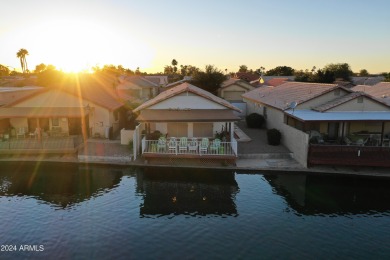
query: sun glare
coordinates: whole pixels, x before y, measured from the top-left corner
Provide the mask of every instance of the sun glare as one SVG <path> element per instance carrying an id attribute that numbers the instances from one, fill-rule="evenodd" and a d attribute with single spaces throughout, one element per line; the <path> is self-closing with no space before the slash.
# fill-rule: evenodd
<path id="1" fill-rule="evenodd" d="M 30 29 L 30 43 L 35 47 L 30 50 L 30 55 L 34 54 L 36 64 L 42 63 L 49 64 L 53 64 L 58 69 L 69 72 L 91 71 L 92 66 L 102 66 L 106 64 L 122 65 L 126 68 L 134 70 L 138 67 L 143 68 L 147 68 L 151 66 L 154 55 L 154 50 L 147 44 L 141 41 L 129 32 L 119 30 L 106 24 L 100 24 L 93 21 L 75 20 L 57 20 L 47 23 L 34 26 L 35 33 Z M 37 41 L 37 34 L 40 41 Z"/>

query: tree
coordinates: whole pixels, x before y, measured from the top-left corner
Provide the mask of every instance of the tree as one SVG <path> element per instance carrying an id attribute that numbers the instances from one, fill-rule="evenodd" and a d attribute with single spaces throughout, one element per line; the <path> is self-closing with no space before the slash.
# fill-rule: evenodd
<path id="1" fill-rule="evenodd" d="M 294 69 L 290 67 L 286 66 L 279 66 L 277 67 L 267 71 L 266 74 L 268 76 L 290 76 L 294 75 Z"/>
<path id="2" fill-rule="evenodd" d="M 384 81 L 386 82 L 390 82 L 390 72 L 388 73 L 382 73 L 382 77 L 383 75 L 385 77 Z"/>
<path id="3" fill-rule="evenodd" d="M 237 72 L 241 72 L 244 73 L 248 71 L 248 67 L 245 65 L 240 65 L 239 67 L 239 71 Z"/>
<path id="4" fill-rule="evenodd" d="M 26 59 L 26 55 L 30 55 L 29 54 L 27 50 L 22 48 L 23 49 L 21 49 L 17 52 L 17 56 L 20 60 L 21 65 L 23 73 L 28 73 L 28 68 Z"/>
<path id="5" fill-rule="evenodd" d="M 0 63 L 0 76 L 8 76 L 10 73 L 10 71 L 7 66 L 1 65 Z"/>
<path id="6" fill-rule="evenodd" d="M 256 69 L 256 71 L 255 72 L 260 75 L 266 74 L 265 73 L 265 69 L 262 65 L 260 68 Z"/>
<path id="7" fill-rule="evenodd" d="M 361 69 L 359 72 L 359 76 L 369 76 L 369 74 L 367 70 L 365 69 Z"/>
<path id="8" fill-rule="evenodd" d="M 338 79 L 342 79 L 346 81 L 349 81 L 351 75 L 352 77 L 353 73 L 348 63 L 339 63 L 337 64 L 329 64 L 324 67 L 324 70 L 328 70 L 333 73 L 335 78 Z"/>
<path id="9" fill-rule="evenodd" d="M 40 63 L 42 64 L 36 65 L 36 67 L 34 71 L 35 73 L 39 73 L 47 69 L 45 68 L 47 67 L 44 63 Z"/>
<path id="10" fill-rule="evenodd" d="M 177 71 L 177 65 L 178 63 L 174 58 L 171 63 L 172 64 L 174 73 L 178 72 Z"/>
<path id="11" fill-rule="evenodd" d="M 217 95 L 217 91 L 220 86 L 222 82 L 226 80 L 226 76 L 224 75 L 222 71 L 212 65 L 206 65 L 205 70 L 206 71 L 198 71 L 194 74 L 193 79 L 191 83 L 198 87 Z"/>

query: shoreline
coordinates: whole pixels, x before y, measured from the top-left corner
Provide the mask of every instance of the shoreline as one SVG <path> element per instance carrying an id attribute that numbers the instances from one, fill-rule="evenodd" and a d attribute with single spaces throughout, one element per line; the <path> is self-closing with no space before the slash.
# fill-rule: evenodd
<path id="1" fill-rule="evenodd" d="M 364 177 L 381 178 L 390 178 L 389 168 L 360 167 L 352 168 L 353 167 L 333 166 L 334 167 L 318 166 L 309 168 L 299 167 L 290 167 L 286 166 L 282 167 L 274 166 L 267 166 L 267 160 L 255 159 L 251 159 L 250 163 L 247 162 L 248 159 L 237 159 L 238 164 L 243 165 L 241 166 L 191 165 L 170 165 L 148 164 L 144 162 L 140 158 L 135 161 L 126 160 L 122 157 L 108 156 L 100 156 L 94 160 L 87 161 L 89 160 L 80 161 L 75 155 L 71 156 L 67 155 L 57 156 L 51 158 L 43 155 L 15 157 L 11 158 L 0 158 L 0 162 L 9 163 L 21 162 L 36 163 L 69 163 L 81 165 L 117 166 L 122 167 L 158 168 L 173 168 L 194 169 L 217 170 L 222 170 L 235 171 L 239 173 L 250 174 L 262 173 L 271 174 L 273 173 L 278 174 L 282 173 L 301 174 L 329 175 L 338 176 Z M 289 161 L 288 159 L 277 159 L 279 164 L 288 165 Z M 244 163 L 239 163 L 245 160 L 247 166 L 243 166 Z M 277 160 L 273 159 L 273 163 Z M 257 167 L 255 164 L 257 161 Z"/>

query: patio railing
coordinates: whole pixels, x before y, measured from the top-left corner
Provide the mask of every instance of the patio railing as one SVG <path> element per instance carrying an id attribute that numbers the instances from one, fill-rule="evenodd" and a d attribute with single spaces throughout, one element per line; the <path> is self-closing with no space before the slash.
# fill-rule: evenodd
<path id="1" fill-rule="evenodd" d="M 25 138 L 2 140 L 0 138 L 0 152 L 7 152 L 15 150 L 24 150 L 29 151 L 40 150 L 63 151 L 68 151 L 76 149 L 83 141 L 81 136 L 69 136 L 67 137 L 59 137 L 53 138 L 49 137 L 40 139 L 40 140 L 33 138 Z"/>
<path id="2" fill-rule="evenodd" d="M 335 145 L 315 145 L 311 144 L 309 147 L 308 160 L 308 165 L 334 165 L 357 166 L 377 166 L 390 167 L 390 147 L 372 146 L 357 146 Z"/>
<path id="3" fill-rule="evenodd" d="M 180 145 L 179 139 L 177 139 L 177 144 L 173 146 L 169 144 L 169 140 L 168 138 L 165 144 L 163 144 L 157 140 L 146 140 L 144 137 L 142 140 L 142 153 L 145 154 L 175 155 L 195 155 L 200 156 L 204 155 L 223 156 L 233 156 L 237 157 L 237 141 L 235 140 L 228 142 L 221 142 L 217 144 L 213 143 L 213 140 L 209 140 L 208 146 L 201 146 L 202 138 L 197 138 L 197 146 L 191 145 L 191 141 L 192 140 L 188 139 L 187 145 Z"/>

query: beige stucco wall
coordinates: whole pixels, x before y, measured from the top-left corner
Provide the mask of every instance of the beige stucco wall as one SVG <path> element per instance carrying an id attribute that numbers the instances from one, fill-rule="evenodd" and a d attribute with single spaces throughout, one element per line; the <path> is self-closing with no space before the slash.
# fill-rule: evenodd
<path id="1" fill-rule="evenodd" d="M 330 111 L 390 111 L 390 108 L 380 103 L 374 101 L 365 97 L 363 97 L 363 101 L 362 103 L 358 103 L 358 99 L 357 98 L 349 101 L 334 108 L 327 110 Z"/>
<path id="2" fill-rule="evenodd" d="M 319 105 L 330 101 L 345 95 L 349 93 L 342 89 L 339 89 L 339 95 L 334 94 L 337 92 L 334 90 L 332 91 L 317 97 L 313 99 L 297 105 L 296 109 L 310 109 Z"/>
<path id="3" fill-rule="evenodd" d="M 168 124 L 170 123 L 156 123 L 154 124 L 150 124 L 151 128 L 151 131 L 157 130 L 161 132 L 163 135 L 167 134 L 168 130 Z M 206 137 L 213 138 L 216 131 L 219 132 L 220 132 L 222 128 L 225 124 L 224 122 L 216 122 L 214 123 L 213 124 L 213 135 L 211 136 L 203 136 Z M 193 126 L 194 128 L 194 123 L 190 122 L 187 123 L 187 137 L 192 138 L 190 137 L 194 137 L 194 131 Z"/>
<path id="4" fill-rule="evenodd" d="M 243 94 L 255 88 L 249 84 L 244 86 L 238 83 L 236 83 L 224 88 L 220 89 L 219 94 L 220 97 L 230 101 L 235 100 L 235 101 L 242 100 L 244 99 L 241 96 L 242 93 Z M 239 95 L 238 93 L 242 92 Z M 234 93 L 233 95 L 231 94 Z"/>
<path id="5" fill-rule="evenodd" d="M 267 114 L 266 125 L 267 129 L 277 128 L 282 134 L 281 143 L 289 149 L 293 154 L 295 160 L 305 167 L 307 167 L 307 159 L 308 151 L 309 135 L 299 130 L 285 124 L 284 121 L 284 113 L 281 111 L 271 107 L 267 107 Z M 253 113 L 257 113 L 263 115 L 264 108 L 263 110 L 264 105 L 256 104 L 252 101 L 246 100 L 247 104 L 248 114 Z"/>
<path id="6" fill-rule="evenodd" d="M 159 103 L 148 108 L 149 109 L 226 109 L 226 107 L 214 102 L 202 97 L 198 96 L 193 96 L 189 95 L 189 96 L 180 95 L 178 96 L 172 97 Z"/>

